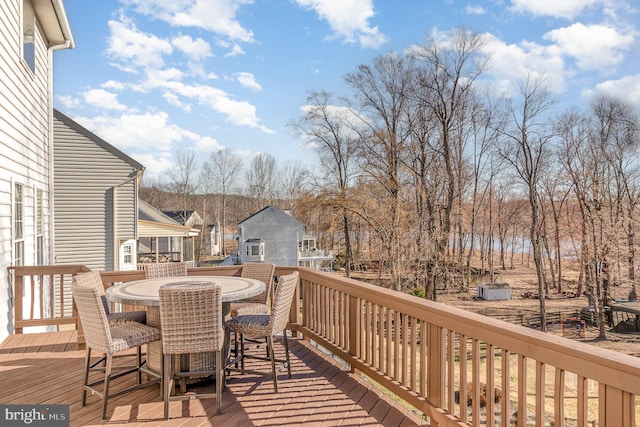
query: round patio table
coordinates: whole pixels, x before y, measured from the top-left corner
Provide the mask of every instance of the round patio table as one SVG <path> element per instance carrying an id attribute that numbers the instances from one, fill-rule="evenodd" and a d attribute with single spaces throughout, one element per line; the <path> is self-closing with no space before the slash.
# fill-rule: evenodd
<path id="1" fill-rule="evenodd" d="M 207 283 L 220 285 L 222 289 L 222 304 L 223 318 L 230 312 L 230 302 L 237 301 L 257 295 L 265 291 L 267 285 L 261 280 L 231 276 L 177 276 L 138 280 L 108 287 L 105 292 L 108 300 L 123 304 L 143 306 L 147 306 L 147 324 L 155 327 L 160 328 L 159 299 L 159 290 L 162 285 L 180 283 L 186 285 L 193 283 Z M 161 342 L 153 342 L 148 345 L 147 352 L 147 362 L 148 368 L 157 372 L 161 372 L 162 347 Z M 190 357 L 190 371 L 211 370 L 215 363 L 214 354 L 197 354 Z"/>

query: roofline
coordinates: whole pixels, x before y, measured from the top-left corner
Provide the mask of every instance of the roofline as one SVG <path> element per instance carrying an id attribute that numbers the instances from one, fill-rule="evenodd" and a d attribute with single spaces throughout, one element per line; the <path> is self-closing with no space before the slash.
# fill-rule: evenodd
<path id="1" fill-rule="evenodd" d="M 71 49 L 75 47 L 75 43 L 63 2 L 63 0 L 31 0 L 31 4 L 38 18 L 42 24 L 42 28 L 45 36 L 48 42 L 48 49 L 52 50 L 65 49 Z"/>
<path id="2" fill-rule="evenodd" d="M 54 117 L 62 121 L 66 125 L 99 145 L 106 150 L 128 163 L 133 167 L 138 170 L 144 171 L 145 167 L 134 159 L 85 128 L 58 110 L 54 108 Z M 55 134 L 54 136 L 54 144 L 55 142 Z"/>
<path id="3" fill-rule="evenodd" d="M 67 16 L 66 11 L 64 7 L 63 0 L 52 0 L 52 4 L 56 13 L 57 17 L 66 42 L 68 43 L 68 48 L 73 49 L 75 46 L 74 38 L 73 37 Z"/>

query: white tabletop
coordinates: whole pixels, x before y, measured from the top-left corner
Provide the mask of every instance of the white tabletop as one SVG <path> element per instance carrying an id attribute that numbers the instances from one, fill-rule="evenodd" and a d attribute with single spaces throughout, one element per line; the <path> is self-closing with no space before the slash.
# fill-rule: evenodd
<path id="1" fill-rule="evenodd" d="M 235 301 L 257 295 L 265 291 L 266 287 L 265 283 L 259 280 L 253 279 L 229 276 L 181 276 L 179 277 L 168 277 L 152 279 L 146 279 L 128 282 L 118 285 L 112 286 L 106 289 L 106 295 L 109 300 L 119 303 L 126 304 L 148 306 L 159 306 L 159 300 L 158 291 L 160 286 L 171 283 L 202 283 L 219 284 L 222 288 L 222 302 L 228 302 Z"/>

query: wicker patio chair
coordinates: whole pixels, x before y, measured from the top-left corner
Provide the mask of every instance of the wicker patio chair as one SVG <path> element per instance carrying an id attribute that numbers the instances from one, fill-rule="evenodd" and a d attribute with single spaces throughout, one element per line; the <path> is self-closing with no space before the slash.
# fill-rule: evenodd
<path id="1" fill-rule="evenodd" d="M 155 383 L 160 381 L 161 376 L 145 368 L 142 356 L 141 346 L 161 339 L 160 330 L 138 322 L 124 321 L 113 324 L 108 321 L 99 293 L 95 287 L 84 287 L 72 283 L 71 290 L 85 334 L 86 346 L 85 367 L 83 377 L 82 400 L 82 406 L 86 406 L 87 392 L 98 395 L 102 398 L 102 418 L 106 419 L 108 399 Z M 117 378 L 134 372 L 138 374 L 136 385 L 111 394 L 109 388 L 111 379 Z M 113 366 L 113 355 L 136 347 L 136 365 Z M 94 369 L 104 373 L 103 377 L 96 381 L 89 382 L 90 372 Z M 99 352 L 104 356 L 91 365 L 91 357 L 92 349 Z M 142 372 L 154 379 L 142 383 Z M 105 366 L 95 367 L 105 358 Z M 95 387 L 102 383 L 102 392 Z"/>
<path id="2" fill-rule="evenodd" d="M 187 271 L 188 263 L 182 262 L 165 262 L 163 263 L 153 263 L 144 265 L 145 273 L 145 278 L 150 279 L 165 277 L 170 277 L 187 276 Z"/>
<path id="3" fill-rule="evenodd" d="M 83 287 L 93 287 L 98 293 L 106 313 L 107 319 L 110 324 L 116 324 L 125 321 L 132 321 L 146 324 L 146 318 L 147 312 L 144 310 L 140 310 L 120 312 L 111 312 L 109 303 L 106 299 L 104 285 L 101 278 L 100 272 L 96 271 L 91 271 L 87 272 L 82 272 L 73 276 L 72 283 Z"/>
<path id="4" fill-rule="evenodd" d="M 216 398 L 216 414 L 220 412 L 223 383 L 224 365 L 222 356 L 224 345 L 224 331 L 222 321 L 222 308 L 221 287 L 217 285 L 190 282 L 164 285 L 159 289 L 160 307 L 160 317 L 162 333 L 163 367 L 164 418 L 168 420 L 169 400 L 182 400 Z M 215 375 L 216 381 L 216 393 L 191 393 L 175 394 L 175 380 L 198 377 L 208 377 Z M 211 370 L 201 370 L 189 373 L 189 354 L 215 352 L 215 367 Z M 175 362 L 175 357 L 180 357 L 180 363 Z M 175 372 L 175 367 L 180 365 L 181 369 Z"/>
<path id="5" fill-rule="evenodd" d="M 244 373 L 252 373 L 272 377 L 275 391 L 278 392 L 276 363 L 284 363 L 287 369 L 289 378 L 291 378 L 291 369 L 286 328 L 295 290 L 299 282 L 299 275 L 297 271 L 288 275 L 280 276 L 276 290 L 273 305 L 270 314 L 244 315 L 237 316 L 225 323 L 225 331 L 228 339 L 231 331 L 240 336 L 240 350 L 236 347 L 237 358 L 228 362 L 226 370 Z M 267 343 L 267 357 L 260 356 L 253 354 L 247 354 L 244 345 L 244 336 L 251 337 L 266 337 Z M 271 373 L 262 372 L 245 368 L 244 360 L 248 358 L 271 361 Z M 273 336 L 282 333 L 285 350 L 285 360 L 276 360 L 273 344 Z M 239 361 L 242 367 L 236 366 Z"/>
<path id="6" fill-rule="evenodd" d="M 247 262 L 242 264 L 241 277 L 256 279 L 260 280 L 266 284 L 266 291 L 256 296 L 245 299 L 240 302 L 232 302 L 230 306 L 230 316 L 235 317 L 239 315 L 258 314 L 268 314 L 273 290 L 273 279 L 275 268 L 275 264 L 252 262 Z"/>

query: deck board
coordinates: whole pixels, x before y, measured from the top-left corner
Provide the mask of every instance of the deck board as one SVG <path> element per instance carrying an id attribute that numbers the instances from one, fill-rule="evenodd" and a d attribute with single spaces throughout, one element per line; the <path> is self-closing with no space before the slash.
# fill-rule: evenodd
<path id="1" fill-rule="evenodd" d="M 82 407 L 80 400 L 84 351 L 77 348 L 75 330 L 47 333 L 12 335 L 0 344 L 0 401 L 4 404 L 70 404 L 71 426 L 98 426 L 106 424 L 110 426 L 144 427 L 255 426 L 308 425 L 332 426 L 363 425 L 373 426 L 426 425 L 424 421 L 368 383 L 305 341 L 294 339 L 290 340 L 293 377 L 288 379 L 285 371 L 279 374 L 279 393 L 274 393 L 271 378 L 233 373 L 230 377 L 222 401 L 222 413 L 215 416 L 215 399 L 170 402 L 170 420 L 163 420 L 163 407 L 158 384 L 110 399 L 106 423 L 101 420 L 101 405 L 98 396 L 88 396 L 88 406 Z M 133 376 L 116 379 L 112 384 L 114 390 L 133 384 Z M 259 369 L 268 368 L 265 362 L 249 362 Z M 278 358 L 283 356 L 283 347 L 277 343 Z M 203 384 L 210 392 L 213 388 L 213 384 Z M 120 358 L 117 363 L 125 363 Z"/>

